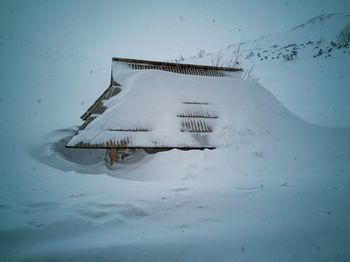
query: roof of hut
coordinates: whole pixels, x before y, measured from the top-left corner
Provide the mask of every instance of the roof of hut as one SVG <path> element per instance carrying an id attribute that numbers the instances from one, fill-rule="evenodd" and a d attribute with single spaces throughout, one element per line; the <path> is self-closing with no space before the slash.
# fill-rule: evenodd
<path id="1" fill-rule="evenodd" d="M 235 82 L 242 81 L 237 73 L 241 69 L 151 61 L 117 58 L 112 58 L 111 84 L 105 91 L 81 117 L 84 122 L 79 129 L 77 133 L 68 143 L 67 147 L 98 148 L 174 148 L 195 149 L 214 148 L 220 145 L 219 133 L 225 120 L 225 105 L 230 102 L 228 98 L 233 93 Z"/>

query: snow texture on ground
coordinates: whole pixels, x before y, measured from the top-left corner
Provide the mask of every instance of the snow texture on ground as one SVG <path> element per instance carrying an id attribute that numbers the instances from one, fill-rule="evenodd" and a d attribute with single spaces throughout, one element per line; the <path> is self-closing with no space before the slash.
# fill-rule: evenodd
<path id="1" fill-rule="evenodd" d="M 316 112 L 322 112 L 323 106 L 330 108 L 333 101 L 327 104 L 330 93 L 343 98 L 346 94 L 347 72 L 349 49 L 338 49 L 329 58 L 308 56 L 305 48 L 305 56 L 301 50 L 296 60 L 272 62 L 255 66 L 262 85 L 253 80 L 245 80 L 247 90 L 232 98 L 233 111 L 225 132 L 230 143 L 215 150 L 193 151 L 180 151 L 176 150 L 149 155 L 141 151 L 124 161 L 112 171 L 106 168 L 103 161 L 104 152 L 64 148 L 64 144 L 75 134 L 80 115 L 107 86 L 100 86 L 107 81 L 110 68 L 84 57 L 64 57 L 49 53 L 43 56 L 23 54 L 24 63 L 17 63 L 15 50 L 6 49 L 7 65 L 2 64 L 1 86 L 7 89 L 1 89 L 0 109 L 3 113 L 0 138 L 2 151 L 0 194 L 0 252 L 2 261 L 350 261 L 350 199 L 350 128 L 326 127 L 309 123 L 305 119 L 315 123 L 326 122 L 330 127 L 332 116 L 307 113 L 311 105 Z M 303 84 L 316 79 L 329 80 L 333 89 L 321 93 L 317 87 Z M 349 126 L 347 115 L 342 113 L 333 124 Z M 298 68 L 304 68 L 305 73 L 293 87 L 287 83 L 293 83 Z M 331 70 L 320 73 L 314 65 L 321 65 Z M 288 95 L 283 97 L 277 90 L 288 87 Z M 334 78 L 335 71 L 341 73 L 343 77 Z M 300 98 L 293 108 L 293 97 Z M 294 42 L 304 43 L 302 36 Z M 350 103 L 342 100 L 346 109 Z M 302 98 L 308 93 L 311 100 Z M 91 75 L 91 64 L 95 69 Z M 288 31 L 283 39 L 292 33 Z"/>

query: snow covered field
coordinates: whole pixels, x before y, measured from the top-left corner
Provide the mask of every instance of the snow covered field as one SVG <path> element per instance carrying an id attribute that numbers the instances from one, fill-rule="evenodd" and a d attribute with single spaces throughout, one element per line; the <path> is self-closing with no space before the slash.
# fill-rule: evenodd
<path id="1" fill-rule="evenodd" d="M 216 150 L 192 151 L 185 152 L 176 150 L 150 155 L 141 152 L 122 163 L 113 171 L 107 169 L 103 163 L 104 152 L 73 149 L 67 149 L 63 146 L 75 132 L 80 116 L 108 85 L 111 60 L 100 62 L 92 58 L 48 52 L 27 53 L 15 38 L 4 37 L 1 55 L 6 63 L 1 62 L 0 95 L 0 108 L 3 113 L 0 129 L 1 158 L 0 209 L 0 254 L 3 261 L 350 261 L 350 168 L 349 89 L 349 49 L 333 50 L 330 57 L 312 57 L 317 53 L 316 46 L 300 49 L 296 60 L 271 62 L 274 48 L 268 49 L 269 59 L 259 60 L 255 49 L 252 59 L 243 59 L 244 66 L 255 65 L 253 73 L 260 81 L 245 80 L 249 89 L 232 98 L 232 118 L 226 130 L 230 143 Z M 281 40 L 288 39 L 299 44 L 319 40 L 306 38 L 300 29 L 281 34 Z M 284 45 L 276 35 L 270 43 L 267 37 L 257 41 L 264 49 L 275 44 Z M 327 46 L 334 36 L 325 32 L 325 41 L 319 45 Z M 315 23 L 305 27 L 319 25 Z"/>

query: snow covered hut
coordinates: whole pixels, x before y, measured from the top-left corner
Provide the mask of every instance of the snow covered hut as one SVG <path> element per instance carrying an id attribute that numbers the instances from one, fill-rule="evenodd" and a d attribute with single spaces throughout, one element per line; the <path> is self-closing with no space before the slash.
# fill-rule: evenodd
<path id="1" fill-rule="evenodd" d="M 68 142 L 67 147 L 82 148 L 102 148 L 107 149 L 107 159 L 109 165 L 113 165 L 117 160 L 117 154 L 126 150 L 143 149 L 147 152 L 154 152 L 172 149 L 214 149 L 217 145 L 216 130 L 221 114 L 225 114 L 225 105 L 221 101 L 226 95 L 225 91 L 231 84 L 230 79 L 237 77 L 238 68 L 232 68 L 185 64 L 118 58 L 113 58 L 110 85 L 95 102 L 81 117 L 84 122 L 79 129 L 76 135 Z"/>

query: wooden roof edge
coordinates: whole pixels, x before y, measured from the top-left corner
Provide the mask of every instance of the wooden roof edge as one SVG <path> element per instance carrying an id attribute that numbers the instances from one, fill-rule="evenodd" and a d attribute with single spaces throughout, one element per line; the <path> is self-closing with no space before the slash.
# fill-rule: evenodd
<path id="1" fill-rule="evenodd" d="M 80 118 L 85 121 L 91 114 L 91 111 L 95 106 L 102 98 L 106 93 L 111 86 L 110 84 L 105 90 L 95 101 L 85 112 Z"/>
<path id="2" fill-rule="evenodd" d="M 69 148 L 89 149 L 160 149 L 169 149 L 169 150 L 173 149 L 184 150 L 199 150 L 210 149 L 208 150 L 216 149 L 216 147 L 210 146 L 204 147 L 206 146 L 200 147 L 180 146 L 170 147 L 172 146 L 166 146 L 162 147 L 160 146 L 156 147 L 148 146 L 132 146 L 120 147 L 116 147 L 96 146 L 69 146 L 67 145 L 64 147 Z"/>
<path id="3" fill-rule="evenodd" d="M 94 108 L 97 103 L 103 100 L 104 99 L 102 99 L 111 87 L 118 87 L 122 86 L 118 83 L 115 85 L 110 84 L 104 91 L 95 101 L 86 111 L 80 118 L 83 120 L 85 120 L 91 115 L 90 111 Z"/>
<path id="4" fill-rule="evenodd" d="M 222 67 L 204 65 L 186 64 L 181 63 L 165 62 L 149 60 L 133 59 L 112 57 L 112 62 L 116 61 L 119 62 L 138 63 L 155 65 L 162 66 L 182 67 L 187 68 L 193 68 L 209 70 L 226 71 L 234 72 L 239 71 L 243 71 L 242 68 Z"/>

